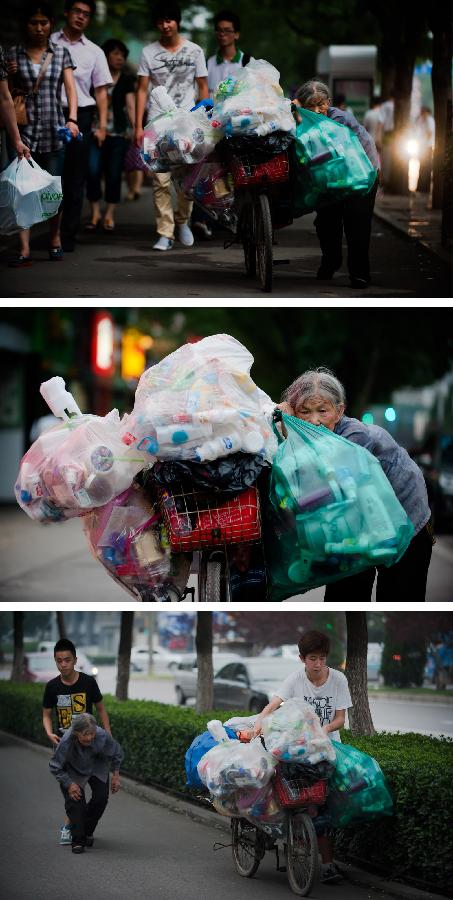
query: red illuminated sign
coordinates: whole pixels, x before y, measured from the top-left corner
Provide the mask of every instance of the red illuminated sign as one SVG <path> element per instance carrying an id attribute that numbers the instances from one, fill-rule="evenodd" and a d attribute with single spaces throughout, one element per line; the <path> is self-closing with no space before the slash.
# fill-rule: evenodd
<path id="1" fill-rule="evenodd" d="M 114 355 L 114 325 L 112 317 L 110 313 L 103 311 L 95 314 L 93 322 L 91 353 L 91 364 L 92 372 L 97 375 L 107 377 L 111 377 L 114 373 L 115 368 Z"/>

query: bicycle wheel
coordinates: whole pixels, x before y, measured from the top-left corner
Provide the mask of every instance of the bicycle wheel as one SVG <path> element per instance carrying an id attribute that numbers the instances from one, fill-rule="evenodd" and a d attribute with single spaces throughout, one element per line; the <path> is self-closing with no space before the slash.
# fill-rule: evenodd
<path id="1" fill-rule="evenodd" d="M 244 201 L 241 214 L 240 232 L 243 246 L 245 267 L 247 276 L 251 278 L 255 277 L 257 260 L 256 253 L 256 229 L 254 203 L 249 195 Z"/>
<path id="2" fill-rule="evenodd" d="M 264 842 L 261 834 L 255 826 L 243 819 L 234 818 L 231 820 L 232 836 L 232 852 L 233 858 L 237 871 L 241 876 L 249 878 L 253 877 L 257 870 L 265 852 Z"/>
<path id="3" fill-rule="evenodd" d="M 199 602 L 230 602 L 229 567 L 225 551 L 223 548 L 219 550 L 212 550 L 202 551 L 200 558 L 198 581 L 198 596 Z"/>
<path id="4" fill-rule="evenodd" d="M 318 859 L 318 849 L 316 833 L 312 820 L 307 814 L 295 811 L 288 814 L 288 836 L 286 850 L 287 875 L 291 889 L 296 895 L 305 896 L 309 894 L 318 875 L 319 864 Z"/>
<path id="5" fill-rule="evenodd" d="M 258 276 L 263 292 L 271 292 L 272 288 L 273 272 L 273 232 L 270 208 L 268 196 L 264 193 L 259 196 L 256 206 L 255 217 L 256 215 L 256 248 Z"/>

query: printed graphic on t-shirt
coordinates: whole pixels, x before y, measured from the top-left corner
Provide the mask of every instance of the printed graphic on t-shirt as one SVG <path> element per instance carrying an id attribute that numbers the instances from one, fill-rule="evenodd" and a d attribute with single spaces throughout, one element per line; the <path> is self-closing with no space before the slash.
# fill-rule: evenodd
<path id="1" fill-rule="evenodd" d="M 58 694 L 57 699 L 56 710 L 59 729 L 67 730 L 70 726 L 73 718 L 78 715 L 87 711 L 87 696 L 85 692 L 68 694 Z"/>
<path id="2" fill-rule="evenodd" d="M 319 718 L 321 726 L 327 724 L 331 721 L 334 708 L 332 703 L 333 699 L 333 696 L 317 697 L 309 696 L 305 696 L 304 700 L 314 707 L 315 711 Z"/>

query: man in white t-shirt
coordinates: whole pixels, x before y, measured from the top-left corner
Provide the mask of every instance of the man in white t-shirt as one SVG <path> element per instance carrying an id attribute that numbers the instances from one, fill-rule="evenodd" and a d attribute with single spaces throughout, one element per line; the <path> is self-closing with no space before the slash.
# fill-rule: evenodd
<path id="1" fill-rule="evenodd" d="M 64 190 L 63 211 L 61 230 L 63 251 L 73 252 L 82 211 L 92 125 L 95 111 L 97 111 L 98 125 L 92 136 L 101 147 L 106 135 L 108 98 L 107 89 L 113 82 L 105 55 L 99 46 L 88 39 L 84 33 L 96 11 L 95 0 L 65 0 L 65 14 L 66 23 L 62 29 L 52 34 L 51 39 L 53 43 L 67 48 L 75 64 L 74 75 L 78 100 L 77 124 L 83 137 L 81 141 L 72 140 L 65 148 L 63 179 Z M 63 107 L 67 107 L 67 101 L 63 87 L 62 92 Z M 65 119 L 70 121 L 67 113 Z"/>
<path id="2" fill-rule="evenodd" d="M 159 40 L 144 47 L 138 69 L 138 84 L 136 102 L 136 117 L 135 142 L 140 148 L 143 141 L 143 118 L 148 98 L 149 86 L 164 85 L 176 106 L 190 110 L 198 101 L 208 96 L 206 63 L 202 47 L 182 37 L 179 33 L 181 14 L 179 7 L 173 0 L 163 0 L 154 7 L 153 21 L 160 34 Z M 177 190 L 178 203 L 174 214 L 173 210 L 170 173 L 155 173 L 153 177 L 153 185 L 156 221 L 158 239 L 152 249 L 163 251 L 172 249 L 176 223 L 178 240 L 185 246 L 193 245 L 193 235 L 188 224 L 193 204 L 185 198 L 182 192 Z"/>
<path id="3" fill-rule="evenodd" d="M 260 734 L 262 719 L 277 709 L 287 700 L 293 698 L 303 699 L 313 707 L 317 714 L 324 732 L 335 740 L 340 741 L 339 729 L 344 726 L 346 710 L 351 707 L 352 703 L 347 680 L 343 672 L 327 667 L 327 659 L 330 649 L 330 642 L 328 636 L 318 631 L 309 631 L 304 634 L 298 644 L 299 653 L 302 666 L 284 680 L 270 702 L 258 716 L 255 724 L 254 735 Z M 333 862 L 333 839 L 330 835 L 318 836 L 319 849 L 322 857 L 321 880 L 325 883 L 336 883 L 342 879 Z"/>
<path id="4" fill-rule="evenodd" d="M 222 10 L 214 16 L 214 28 L 219 51 L 208 59 L 207 65 L 208 73 L 208 88 L 211 98 L 217 86 L 229 76 L 233 75 L 237 76 L 240 71 L 252 58 L 249 54 L 244 54 L 237 45 L 240 35 L 240 20 L 237 14 L 229 10 Z"/>

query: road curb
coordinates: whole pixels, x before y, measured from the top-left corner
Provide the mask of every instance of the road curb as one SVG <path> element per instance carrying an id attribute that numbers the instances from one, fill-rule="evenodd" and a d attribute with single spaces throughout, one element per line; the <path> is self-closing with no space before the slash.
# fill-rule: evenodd
<path id="1" fill-rule="evenodd" d="M 121 775 L 121 781 L 122 789 L 133 796 L 190 818 L 200 824 L 207 825 L 225 833 L 230 833 L 229 820 L 215 812 L 168 793 L 163 790 L 143 784 L 129 777 Z M 352 864 L 336 861 L 338 867 L 347 879 L 354 883 L 385 892 L 393 896 L 409 900 L 450 900 L 444 895 L 436 894 L 403 884 L 387 880 L 379 875 L 370 873 Z M 51 749 L 4 731 L 0 731 L 0 736 L 50 758 L 51 754 Z"/>
<path id="2" fill-rule="evenodd" d="M 372 690 L 368 692 L 368 700 L 392 700 L 400 702 L 416 702 L 430 704 L 434 703 L 448 706 L 453 705 L 453 692 L 451 691 L 444 692 L 440 695 L 433 691 L 432 696 L 424 694 L 425 695 L 408 695 L 389 692 L 375 692 Z"/>
<path id="3" fill-rule="evenodd" d="M 375 205 L 374 210 L 374 216 L 387 224 L 390 228 L 408 240 L 419 244 L 423 249 L 428 251 L 431 255 L 435 257 L 445 265 L 451 268 L 451 260 L 449 252 L 441 247 L 436 248 L 428 241 L 419 235 L 411 235 L 406 229 L 395 222 L 391 213 L 378 209 Z"/>

